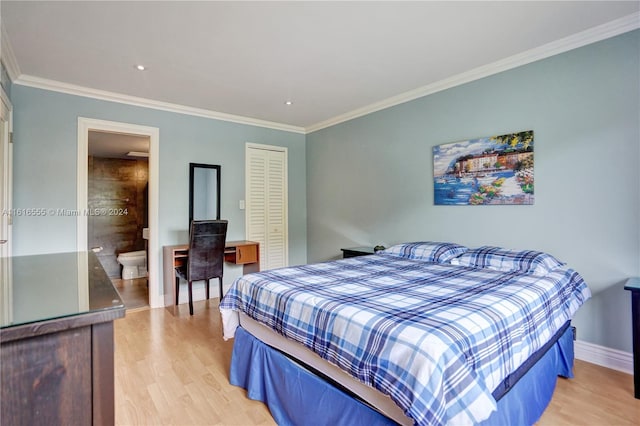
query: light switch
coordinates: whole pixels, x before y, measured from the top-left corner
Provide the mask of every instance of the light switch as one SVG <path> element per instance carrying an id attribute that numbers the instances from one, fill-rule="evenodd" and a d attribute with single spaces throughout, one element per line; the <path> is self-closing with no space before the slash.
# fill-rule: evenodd
<path id="1" fill-rule="evenodd" d="M 244 210 L 245 208 L 245 200 L 240 200 L 239 202 L 239 206 L 240 210 Z"/>

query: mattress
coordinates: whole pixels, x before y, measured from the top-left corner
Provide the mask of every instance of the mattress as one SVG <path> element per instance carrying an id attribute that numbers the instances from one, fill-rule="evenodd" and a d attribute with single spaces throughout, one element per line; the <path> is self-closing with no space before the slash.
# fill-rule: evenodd
<path id="1" fill-rule="evenodd" d="M 562 328 L 589 295 L 582 278 L 572 269 L 560 268 L 543 277 L 373 255 L 252 274 L 238 278 L 221 303 L 226 338 L 231 337 L 239 322 L 234 316 L 241 312 L 280 335 L 297 342 L 368 387 L 372 387 L 387 396 L 417 424 L 476 423 L 487 418 L 496 408 L 493 392 Z"/>

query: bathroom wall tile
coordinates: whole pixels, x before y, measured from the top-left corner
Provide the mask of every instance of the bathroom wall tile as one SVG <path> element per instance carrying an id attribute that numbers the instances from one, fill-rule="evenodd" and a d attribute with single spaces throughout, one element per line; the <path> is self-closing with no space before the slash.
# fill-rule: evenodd
<path id="1" fill-rule="evenodd" d="M 88 217 L 88 235 L 89 247 L 104 247 L 98 255 L 110 278 L 121 275 L 121 268 L 116 259 L 120 253 L 145 249 L 145 241 L 142 237 L 142 228 L 146 227 L 148 223 L 147 215 L 148 197 L 148 162 L 144 160 L 111 159 L 94 157 L 90 157 L 89 166 L 89 186 L 88 207 L 93 211 L 100 209 L 106 209 L 107 214 L 98 216 L 92 215 Z"/>

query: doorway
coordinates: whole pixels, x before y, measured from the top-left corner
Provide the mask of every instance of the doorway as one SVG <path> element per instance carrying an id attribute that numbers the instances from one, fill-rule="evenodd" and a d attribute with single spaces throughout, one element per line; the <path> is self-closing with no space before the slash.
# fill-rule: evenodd
<path id="1" fill-rule="evenodd" d="M 88 248 L 94 252 L 108 276 L 118 290 L 128 310 L 149 306 L 147 268 L 148 208 L 148 171 L 149 137 L 145 136 L 90 130 L 88 140 L 88 230 Z"/>
<path id="2" fill-rule="evenodd" d="M 147 303 L 152 308 L 164 306 L 159 283 L 159 271 L 160 251 L 158 245 L 158 223 L 159 141 L 159 129 L 145 126 L 91 119 L 80 117 L 78 121 L 78 166 L 77 175 L 78 187 L 77 191 L 78 211 L 91 211 L 95 208 L 117 216 L 122 212 L 121 216 L 125 216 L 126 205 L 132 204 L 133 195 L 128 196 L 116 191 L 102 199 L 89 196 L 89 161 L 95 161 L 94 145 L 88 141 L 97 135 L 105 138 L 113 143 L 118 140 L 123 141 L 123 146 L 130 146 L 133 156 L 144 151 L 140 148 L 126 143 L 135 139 L 147 141 L 148 147 L 148 181 L 145 200 L 147 214 L 146 223 L 142 228 L 148 228 L 144 242 L 134 241 L 126 247 L 121 244 L 118 248 L 118 241 L 109 242 L 104 245 L 96 244 L 95 235 L 91 235 L 89 215 L 79 215 L 77 221 L 77 246 L 79 251 L 93 249 L 100 258 L 100 252 L 105 250 L 105 245 L 112 247 L 102 255 L 106 263 L 106 270 L 112 269 L 110 275 L 114 275 L 114 267 L 122 274 L 121 267 L 117 262 L 117 256 L 144 243 L 146 249 L 146 262 L 148 289 Z M 94 158 L 90 160 L 90 152 Z"/>

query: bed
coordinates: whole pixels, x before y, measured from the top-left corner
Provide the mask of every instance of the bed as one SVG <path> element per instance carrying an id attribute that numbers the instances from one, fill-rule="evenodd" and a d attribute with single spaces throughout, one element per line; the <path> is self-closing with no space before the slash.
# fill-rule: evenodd
<path id="1" fill-rule="evenodd" d="M 278 424 L 407 424 L 430 425 L 487 424 L 533 424 L 549 403 L 558 375 L 570 377 L 573 363 L 573 331 L 569 322 L 577 310 L 591 295 L 581 275 L 547 253 L 487 246 L 471 249 L 454 243 L 416 242 L 399 244 L 377 254 L 266 271 L 239 277 L 220 303 L 225 339 L 235 337 L 230 374 L 230 383 L 247 388 L 249 398 L 265 401 Z"/>

